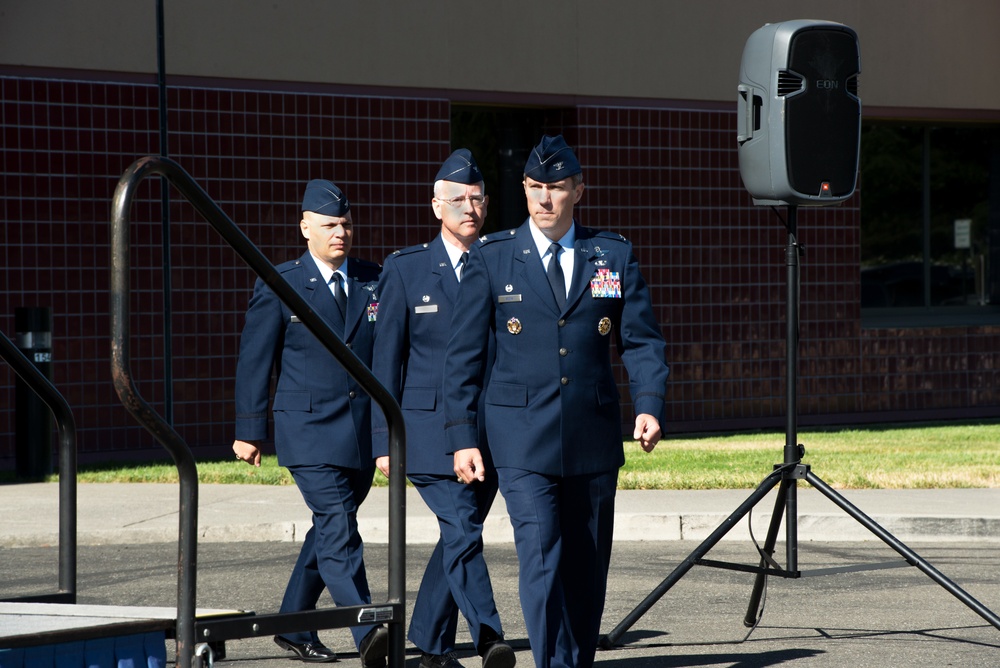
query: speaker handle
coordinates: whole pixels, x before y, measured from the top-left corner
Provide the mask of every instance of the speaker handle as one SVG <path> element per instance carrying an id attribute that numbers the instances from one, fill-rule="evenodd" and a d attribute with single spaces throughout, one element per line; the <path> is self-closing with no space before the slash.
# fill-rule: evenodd
<path id="1" fill-rule="evenodd" d="M 742 144 L 752 139 L 754 131 L 754 89 L 750 86 L 739 84 L 738 89 L 737 140 L 738 144 Z"/>

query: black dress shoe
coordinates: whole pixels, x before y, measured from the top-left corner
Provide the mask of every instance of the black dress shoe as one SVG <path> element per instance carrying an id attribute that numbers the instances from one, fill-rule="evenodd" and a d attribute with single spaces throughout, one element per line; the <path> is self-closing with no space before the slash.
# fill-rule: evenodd
<path id="1" fill-rule="evenodd" d="M 364 637 L 359 645 L 359 653 L 362 663 L 365 668 L 381 668 L 386 666 L 386 659 L 388 652 L 388 630 L 383 626 L 379 626 L 374 628 Z"/>
<path id="2" fill-rule="evenodd" d="M 281 648 L 295 653 L 299 659 L 305 662 L 322 663 L 327 663 L 339 661 L 334 651 L 328 648 L 319 642 L 299 644 L 285 639 L 279 636 L 274 636 L 274 642 Z"/>
<path id="3" fill-rule="evenodd" d="M 455 652 L 450 652 L 442 655 L 435 655 L 423 653 L 421 659 L 420 668 L 465 668 L 458 660 Z"/>
<path id="4" fill-rule="evenodd" d="M 482 668 L 513 668 L 516 663 L 516 657 L 512 647 L 508 644 L 501 640 L 497 640 L 486 645 L 482 654 Z"/>

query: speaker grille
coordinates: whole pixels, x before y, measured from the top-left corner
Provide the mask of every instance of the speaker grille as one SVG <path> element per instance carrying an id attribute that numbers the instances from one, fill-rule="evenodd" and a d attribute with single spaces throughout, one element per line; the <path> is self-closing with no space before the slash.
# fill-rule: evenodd
<path id="1" fill-rule="evenodd" d="M 777 76 L 777 97 L 784 97 L 799 92 L 803 89 L 804 81 L 803 77 L 793 72 L 786 70 L 780 70 Z"/>
<path id="2" fill-rule="evenodd" d="M 859 72 L 858 43 L 853 32 L 832 28 L 815 28 L 800 31 L 793 36 L 789 45 L 788 70 L 802 75 L 808 83 L 803 94 L 788 97 L 784 107 L 786 163 L 789 183 L 794 191 L 815 197 L 826 191 L 835 198 L 847 197 L 854 191 L 857 175 L 861 109 L 858 97 L 849 91 L 856 85 Z"/>

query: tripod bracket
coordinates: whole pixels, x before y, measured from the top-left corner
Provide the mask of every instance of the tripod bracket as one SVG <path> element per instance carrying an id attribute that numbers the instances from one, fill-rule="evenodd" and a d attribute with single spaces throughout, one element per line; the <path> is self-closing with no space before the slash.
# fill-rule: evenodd
<path id="1" fill-rule="evenodd" d="M 782 474 L 782 480 L 804 480 L 810 472 L 810 466 L 807 464 L 798 463 L 793 466 L 789 466 L 788 464 L 777 464 L 773 466 L 775 470 L 783 469 Z"/>

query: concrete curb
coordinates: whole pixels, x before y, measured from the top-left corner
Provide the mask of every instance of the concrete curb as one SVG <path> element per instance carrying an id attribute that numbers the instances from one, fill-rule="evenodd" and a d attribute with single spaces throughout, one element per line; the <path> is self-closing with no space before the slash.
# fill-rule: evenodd
<path id="1" fill-rule="evenodd" d="M 965 541 L 1000 542 L 1000 489 L 951 489 L 947 490 L 852 490 L 844 493 L 851 503 L 902 542 Z M 138 544 L 177 542 L 179 493 L 177 484 L 79 484 L 78 488 L 77 543 L 81 545 Z M 199 542 L 299 542 L 311 525 L 310 515 L 295 487 L 270 487 L 254 485 L 202 485 L 199 489 L 198 530 Z M 615 541 L 705 540 L 751 495 L 749 490 L 663 491 L 619 491 L 617 503 Z M 0 547 L 54 546 L 58 540 L 58 486 L 49 482 L 0 486 Z M 798 489 L 797 537 L 804 541 L 879 541 L 878 537 L 811 487 Z M 371 544 L 384 544 L 388 538 L 388 491 L 384 488 L 373 489 L 358 515 L 363 538 Z M 775 501 L 773 491 L 728 531 L 723 540 L 764 541 Z M 437 524 L 414 490 L 407 489 L 407 543 L 416 545 L 437 541 Z M 513 535 L 502 499 L 498 498 L 484 530 L 486 543 L 513 543 Z"/>

